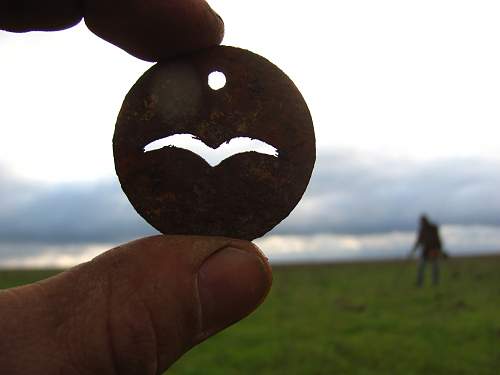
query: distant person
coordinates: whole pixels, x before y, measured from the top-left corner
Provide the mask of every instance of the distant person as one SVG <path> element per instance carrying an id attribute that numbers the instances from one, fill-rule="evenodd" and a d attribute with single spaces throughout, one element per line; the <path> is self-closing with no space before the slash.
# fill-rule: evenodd
<path id="1" fill-rule="evenodd" d="M 420 248 L 421 251 L 420 256 L 420 262 L 418 267 L 417 280 L 417 286 L 419 287 L 423 286 L 425 269 L 427 264 L 430 263 L 432 267 L 432 279 L 433 285 L 438 285 L 440 276 L 439 267 L 439 260 L 444 254 L 442 247 L 442 242 L 440 238 L 438 226 L 429 220 L 425 214 L 420 217 L 420 225 L 416 241 L 411 253 L 412 254 Z"/>

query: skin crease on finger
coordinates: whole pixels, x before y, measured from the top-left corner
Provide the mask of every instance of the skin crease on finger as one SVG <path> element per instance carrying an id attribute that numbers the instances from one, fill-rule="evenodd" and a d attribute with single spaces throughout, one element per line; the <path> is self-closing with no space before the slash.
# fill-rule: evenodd
<path id="1" fill-rule="evenodd" d="M 205 48 L 219 44 L 223 40 L 224 24 L 222 20 L 204 0 L 48 0 L 42 2 L 38 0 L 0 0 L 0 29 L 16 32 L 61 30 L 77 24 L 83 17 L 90 30 L 100 37 L 141 59 L 149 61 L 156 61 L 191 51 Z"/>
<path id="2" fill-rule="evenodd" d="M 42 282 L 0 293 L 0 329 L 5 339 L 0 340 L 0 368 L 9 370 L 12 375 L 30 373 L 59 374 L 62 368 L 64 374 L 160 374 L 190 348 L 215 333 L 246 316 L 263 301 L 271 286 L 271 272 L 266 259 L 254 245 L 245 241 L 214 237 L 172 236 L 156 236 L 125 244 L 106 253 L 89 262 Z M 208 301 L 219 301 L 221 293 L 231 294 L 232 284 L 241 284 L 244 290 L 214 310 Z M 206 272 L 205 265 L 211 262 L 217 266 Z M 229 254 L 236 254 L 240 261 L 234 261 L 234 256 Z"/>

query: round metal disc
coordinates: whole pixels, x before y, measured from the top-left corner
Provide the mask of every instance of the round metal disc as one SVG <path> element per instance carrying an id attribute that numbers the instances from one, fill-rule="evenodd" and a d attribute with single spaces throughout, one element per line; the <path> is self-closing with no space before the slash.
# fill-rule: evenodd
<path id="1" fill-rule="evenodd" d="M 219 46 L 170 61 L 158 63 L 145 73 L 132 88 L 126 97 L 119 115 L 113 140 L 115 167 L 123 190 L 138 213 L 163 234 L 216 235 L 251 240 L 262 236 L 289 215 L 301 198 L 308 184 L 315 161 L 315 137 L 310 113 L 298 89 L 284 73 L 264 58 L 248 51 L 230 47 Z M 202 149 L 211 154 L 230 150 L 229 156 L 213 167 L 197 154 Z M 214 72 L 223 73 L 226 79 L 225 85 L 216 91 L 208 85 L 208 76 Z M 236 144 L 243 147 L 242 153 L 234 149 Z M 162 140 L 171 146 L 159 147 Z M 275 156 L 268 150 L 276 150 Z"/>

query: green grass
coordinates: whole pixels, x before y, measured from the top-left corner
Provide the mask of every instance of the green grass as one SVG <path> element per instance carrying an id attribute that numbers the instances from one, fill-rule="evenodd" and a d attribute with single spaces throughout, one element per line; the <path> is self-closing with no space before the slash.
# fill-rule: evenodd
<path id="1" fill-rule="evenodd" d="M 265 304 L 249 318 L 206 342 L 183 357 L 168 374 L 351 374 L 498 374 L 500 367 L 500 257 L 455 259 L 443 263 L 442 284 L 435 289 L 429 285 L 421 289 L 414 288 L 415 263 L 376 263 L 286 267 L 276 267 L 274 271 L 274 286 Z M 22 284 L 50 275 L 50 272 L 0 272 L 0 288 Z"/>

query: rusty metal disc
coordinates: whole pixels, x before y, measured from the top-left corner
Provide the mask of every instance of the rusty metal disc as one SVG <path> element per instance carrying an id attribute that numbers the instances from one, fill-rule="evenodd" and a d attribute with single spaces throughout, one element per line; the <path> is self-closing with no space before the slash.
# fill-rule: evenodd
<path id="1" fill-rule="evenodd" d="M 315 137 L 310 113 L 298 89 L 284 73 L 266 59 L 248 51 L 231 47 L 220 46 L 169 61 L 156 64 L 141 77 L 126 96 L 117 121 L 113 140 L 115 167 L 123 190 L 138 213 L 155 228 L 165 234 L 216 235 L 251 240 L 262 236 L 287 217 L 300 200 L 308 184 L 315 161 Z M 261 153 L 257 150 L 237 153 L 212 166 L 196 153 L 179 145 L 146 151 L 149 145 L 176 134 L 191 137 L 196 147 L 203 148 L 204 144 L 212 149 L 228 147 L 227 142 L 251 143 L 253 138 L 277 149 L 277 155 Z M 214 91 L 208 84 L 208 76 L 213 72 L 222 72 L 226 78 L 225 87 Z"/>

